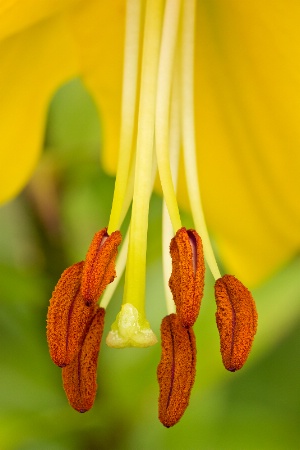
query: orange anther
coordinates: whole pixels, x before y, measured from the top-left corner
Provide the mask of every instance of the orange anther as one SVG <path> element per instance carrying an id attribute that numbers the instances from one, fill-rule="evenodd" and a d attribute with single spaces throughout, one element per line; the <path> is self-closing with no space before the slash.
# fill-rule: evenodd
<path id="1" fill-rule="evenodd" d="M 183 326 L 187 327 L 191 327 L 197 319 L 203 295 L 205 266 L 201 238 L 195 230 L 182 228 L 177 231 L 175 236 L 171 241 L 170 248 L 170 252 L 172 259 L 172 273 L 169 281 L 169 285 L 172 292 L 174 301 L 176 306 L 176 311 Z"/>
<path id="2" fill-rule="evenodd" d="M 246 361 L 249 354 L 257 327 L 257 315 L 255 303 L 250 292 L 238 279 L 231 275 L 225 275 L 216 281 L 215 286 L 215 295 L 217 306 L 216 319 L 220 337 L 220 344 L 223 363 L 226 369 L 233 372 L 240 369 Z"/>
<path id="3" fill-rule="evenodd" d="M 56 286 L 51 298 L 47 317 L 47 339 L 51 358 L 56 365 L 62 367 L 70 363 L 78 352 L 82 341 L 85 327 L 90 317 L 92 311 L 90 307 L 86 306 L 80 292 L 80 286 L 83 267 L 84 262 L 79 262 L 66 269 L 61 276 Z"/>
<path id="4" fill-rule="evenodd" d="M 93 405 L 97 389 L 97 367 L 98 357 L 104 326 L 104 322 L 105 310 L 96 305 L 91 308 L 95 311 L 94 315 L 85 328 L 85 334 L 82 346 L 76 356 L 70 364 L 62 369 L 63 386 L 71 406 L 76 410 L 82 413 L 88 411 Z"/>
<path id="5" fill-rule="evenodd" d="M 106 227 L 95 234 L 86 256 L 82 277 L 81 293 L 87 305 L 95 304 L 103 292 L 107 285 L 113 281 L 116 275 L 115 268 L 115 260 L 117 255 L 118 247 L 122 239 L 121 233 L 118 231 L 113 232 L 109 237 Z"/>
<path id="6" fill-rule="evenodd" d="M 162 352 L 161 360 L 157 369 L 157 374 L 160 391 L 159 400 L 159 419 L 164 426 L 170 427 L 176 424 L 180 419 L 187 408 L 192 387 L 195 379 L 196 363 L 196 344 L 193 329 L 183 327 L 176 314 L 172 314 L 164 317 L 161 326 Z"/>

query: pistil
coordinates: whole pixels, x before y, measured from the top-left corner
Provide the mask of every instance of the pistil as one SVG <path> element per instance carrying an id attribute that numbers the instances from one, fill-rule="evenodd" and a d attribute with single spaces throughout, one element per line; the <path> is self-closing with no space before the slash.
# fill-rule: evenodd
<path id="1" fill-rule="evenodd" d="M 140 98 L 138 124 L 136 156 L 136 164 L 134 188 L 128 254 L 125 284 L 124 303 L 128 302 L 134 305 L 139 311 L 143 312 L 144 306 L 145 274 L 148 221 L 149 199 L 151 188 L 151 172 L 153 153 L 155 100 L 157 77 L 158 56 L 159 52 L 163 3 L 161 0 L 155 0 L 147 3 L 145 22 L 142 65 Z"/>
<path id="2" fill-rule="evenodd" d="M 144 38 L 142 53 L 141 79 L 136 148 L 136 159 L 131 220 L 123 302 L 121 311 L 107 339 L 108 345 L 120 347 L 119 339 L 123 340 L 126 345 L 147 346 L 155 343 L 156 339 L 145 318 L 144 299 L 145 293 L 146 259 L 149 202 L 152 189 L 152 177 L 154 133 L 155 104 L 157 85 L 157 77 L 159 53 L 161 37 L 161 28 L 164 2 L 160 0 L 147 1 L 145 17 Z M 144 341 L 141 345 L 140 333 L 144 333 Z M 134 340 L 138 335 L 138 340 Z"/>

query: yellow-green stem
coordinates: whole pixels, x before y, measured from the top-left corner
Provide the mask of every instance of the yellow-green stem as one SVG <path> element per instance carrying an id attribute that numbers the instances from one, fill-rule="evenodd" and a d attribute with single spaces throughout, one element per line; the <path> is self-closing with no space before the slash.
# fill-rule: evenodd
<path id="1" fill-rule="evenodd" d="M 170 119 L 170 135 L 169 139 L 170 155 L 170 163 L 173 183 L 175 192 L 177 184 L 179 159 L 181 138 L 180 121 L 180 100 L 178 70 L 177 66 L 173 78 L 171 98 Z M 176 309 L 172 294 L 170 289 L 168 283 L 172 270 L 172 263 L 169 251 L 170 242 L 174 235 L 173 228 L 165 201 L 163 203 L 162 239 L 163 258 L 164 287 L 167 310 L 168 314 L 176 313 Z"/>
<path id="2" fill-rule="evenodd" d="M 181 87 L 182 109 L 182 125 L 183 139 L 184 159 L 188 192 L 193 219 L 197 230 L 201 236 L 203 244 L 205 258 L 210 269 L 215 279 L 221 278 L 221 276 L 214 254 L 211 244 L 204 216 L 201 199 L 198 175 L 197 170 L 196 149 L 195 136 L 194 111 L 194 41 L 196 0 L 188 0 L 183 3 L 182 41 L 181 46 Z"/>
<path id="3" fill-rule="evenodd" d="M 106 309 L 118 285 L 120 281 L 126 265 L 127 254 L 128 250 L 129 233 L 129 229 L 128 229 L 123 240 L 121 249 L 118 255 L 116 263 L 116 277 L 114 281 L 107 286 L 100 301 L 100 306 Z"/>
<path id="4" fill-rule="evenodd" d="M 172 79 L 174 71 L 174 59 L 177 41 L 179 19 L 181 4 L 181 0 L 167 0 L 165 10 L 163 27 L 161 48 L 159 62 L 157 89 L 156 104 L 155 136 L 156 138 L 156 152 L 159 174 L 164 197 L 173 227 L 174 234 L 181 226 L 181 221 L 171 174 L 170 166 L 169 143 L 169 117 L 170 103 Z"/>
<path id="5" fill-rule="evenodd" d="M 125 215 L 123 206 L 126 193 L 130 166 L 130 162 L 132 157 L 132 146 L 136 105 L 139 50 L 141 14 L 141 0 L 127 0 L 126 5 L 126 20 L 123 81 L 120 143 L 118 163 L 113 201 L 108 228 L 108 234 L 120 228 L 123 219 Z M 128 207 L 131 202 L 127 202 Z"/>

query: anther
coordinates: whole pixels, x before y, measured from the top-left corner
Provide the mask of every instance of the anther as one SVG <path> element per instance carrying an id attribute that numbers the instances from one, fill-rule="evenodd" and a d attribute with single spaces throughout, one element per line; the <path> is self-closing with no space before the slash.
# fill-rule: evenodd
<path id="1" fill-rule="evenodd" d="M 257 315 L 255 303 L 250 292 L 238 279 L 231 275 L 226 275 L 218 279 L 215 284 L 215 295 L 217 307 L 216 319 L 220 337 L 220 347 L 223 363 L 226 369 L 233 372 L 240 369 L 246 361 L 250 351 L 257 327 Z"/>
<path id="2" fill-rule="evenodd" d="M 170 248 L 170 252 L 172 259 L 172 273 L 169 282 L 169 286 L 172 292 L 174 301 L 176 306 L 176 311 L 183 326 L 190 327 L 194 324 L 198 316 L 202 298 L 203 296 L 205 267 L 203 253 L 201 238 L 195 230 L 182 228 L 177 231 L 175 236 L 171 241 Z"/>
<path id="3" fill-rule="evenodd" d="M 85 335 L 79 352 L 70 364 L 62 369 L 63 386 L 70 404 L 74 409 L 82 413 L 88 411 L 93 405 L 97 390 L 97 366 L 98 358 L 104 325 L 105 309 L 96 305 L 91 308 L 95 311 L 93 316 L 85 328 Z"/>
<path id="4" fill-rule="evenodd" d="M 116 275 L 115 268 L 115 262 L 118 250 L 118 247 L 122 239 L 121 233 L 117 230 L 110 235 L 107 234 L 107 228 L 104 228 L 95 234 L 87 253 L 84 265 L 81 284 L 81 293 L 87 305 L 95 304 L 103 292 L 107 285 L 113 281 Z"/>
<path id="5" fill-rule="evenodd" d="M 63 367 L 70 363 L 78 352 L 83 338 L 84 330 L 92 312 L 91 308 L 86 305 L 80 293 L 80 285 L 84 262 L 79 262 L 66 269 L 62 274 L 56 286 L 51 298 L 47 317 L 47 339 L 51 358 L 56 365 Z"/>
<path id="6" fill-rule="evenodd" d="M 159 419 L 164 426 L 170 427 L 176 424 L 180 419 L 184 413 L 188 405 L 191 391 L 195 378 L 196 364 L 196 347 L 195 336 L 192 328 L 186 328 L 182 326 L 176 314 L 171 314 L 163 318 L 161 326 L 162 352 L 161 360 L 157 369 L 157 374 L 160 391 L 159 398 Z"/>

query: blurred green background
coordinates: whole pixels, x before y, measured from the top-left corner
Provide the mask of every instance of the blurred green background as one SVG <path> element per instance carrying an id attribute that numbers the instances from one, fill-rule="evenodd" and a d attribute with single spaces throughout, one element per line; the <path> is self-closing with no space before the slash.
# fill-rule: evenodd
<path id="1" fill-rule="evenodd" d="M 103 173 L 99 164 L 100 122 L 91 99 L 77 79 L 62 88 L 56 95 L 50 107 L 43 155 L 32 180 L 19 197 L 0 209 L 0 334 L 1 348 L 0 371 L 0 450 L 88 450 L 101 449 L 132 450 L 173 449 L 196 450 L 291 450 L 300 448 L 300 361 L 299 357 L 300 339 L 300 258 L 296 259 L 273 278 L 254 291 L 259 315 L 259 329 L 252 353 L 246 366 L 239 373 L 227 373 L 222 365 L 214 313 L 213 281 L 208 273 L 206 279 L 206 291 L 200 316 L 195 327 L 198 350 L 197 373 L 189 407 L 180 422 L 171 429 L 165 429 L 157 419 L 158 386 L 156 380 L 156 367 L 160 358 L 160 344 L 148 349 L 109 349 L 103 341 L 100 354 L 98 373 L 98 393 L 93 410 L 81 415 L 70 408 L 62 389 L 61 372 L 51 361 L 48 353 L 45 330 L 48 301 L 61 272 L 68 266 L 83 259 L 93 234 L 99 229 L 107 225 L 115 180 Z M 147 274 L 147 316 L 158 337 L 161 319 L 166 314 L 162 282 L 161 251 L 161 199 L 154 195 L 151 201 Z M 122 299 L 122 279 L 107 311 L 105 335 L 119 310 Z M 190 217 L 183 212 L 184 226 L 191 226 Z"/>

